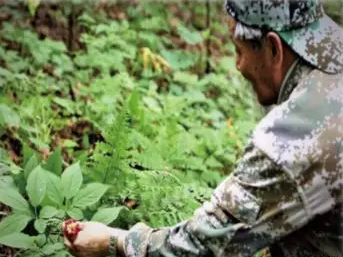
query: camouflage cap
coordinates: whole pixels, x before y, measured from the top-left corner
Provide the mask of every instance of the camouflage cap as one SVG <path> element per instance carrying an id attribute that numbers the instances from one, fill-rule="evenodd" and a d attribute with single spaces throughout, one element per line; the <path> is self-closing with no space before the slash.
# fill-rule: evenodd
<path id="1" fill-rule="evenodd" d="M 284 41 L 296 52 L 307 61 L 322 71 L 329 73 L 339 73 L 343 72 L 343 30 L 325 14 L 323 7 L 320 0 L 225 0 L 225 7 L 229 15 L 246 26 L 256 27 L 277 32 Z"/>

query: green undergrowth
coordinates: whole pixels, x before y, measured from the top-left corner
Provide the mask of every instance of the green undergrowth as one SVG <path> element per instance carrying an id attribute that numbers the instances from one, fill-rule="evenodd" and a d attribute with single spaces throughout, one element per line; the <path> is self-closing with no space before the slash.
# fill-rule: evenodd
<path id="1" fill-rule="evenodd" d="M 155 227 L 172 225 L 190 217 L 196 208 L 209 199 L 211 192 L 221 180 L 233 170 L 235 163 L 241 154 L 248 135 L 261 114 L 246 82 L 235 69 L 234 53 L 222 15 L 216 15 L 222 10 L 220 4 L 211 4 L 211 26 L 205 26 L 202 22 L 206 17 L 206 5 L 199 3 L 191 3 L 158 4 L 142 4 L 122 7 L 120 20 L 109 18 L 103 10 L 90 6 L 83 6 L 77 18 L 77 23 L 81 28 L 80 49 L 71 51 L 65 42 L 41 36 L 27 20 L 32 18 L 29 13 L 12 6 L 5 7 L 17 19 L 1 23 L 0 42 L 0 202 L 11 208 L 4 208 L 0 225 L 0 244 L 19 249 L 16 256 L 67 256 L 59 232 L 59 222 L 70 217 L 82 220 L 94 220 L 126 229 L 140 221 Z M 55 18 L 62 21 L 68 13 L 67 7 L 62 5 L 51 11 Z M 187 20 L 182 16 L 189 11 L 192 18 Z"/>

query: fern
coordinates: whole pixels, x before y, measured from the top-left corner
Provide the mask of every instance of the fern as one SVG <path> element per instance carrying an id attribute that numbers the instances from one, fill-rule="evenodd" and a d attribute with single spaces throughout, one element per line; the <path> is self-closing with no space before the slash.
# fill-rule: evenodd
<path id="1" fill-rule="evenodd" d="M 139 202 L 139 207 L 131 213 L 132 217 L 135 221 L 144 221 L 155 227 L 169 225 L 173 225 L 192 216 L 193 211 L 209 198 L 211 191 L 207 186 L 199 184 L 198 182 L 191 181 L 187 178 L 186 174 L 175 170 L 163 171 L 150 171 L 137 175 L 140 181 L 134 190 L 131 187 L 131 196 Z"/>
<path id="2" fill-rule="evenodd" d="M 111 131 L 106 131 L 105 137 L 108 141 L 109 146 L 113 149 L 112 154 L 112 160 L 109 164 L 109 168 L 105 172 L 104 183 L 108 183 L 110 179 L 113 172 L 125 170 L 127 167 L 125 160 L 126 156 L 126 150 L 128 142 L 128 136 L 129 132 L 128 125 L 128 115 L 127 110 L 125 107 L 118 116 L 118 118 L 115 123 L 115 125 Z"/>
<path id="3" fill-rule="evenodd" d="M 126 172 L 128 168 L 126 161 L 127 155 L 127 148 L 129 141 L 129 135 L 130 133 L 128 121 L 129 118 L 127 106 L 124 106 L 117 116 L 114 122 L 105 129 L 104 136 L 106 142 L 98 144 L 94 153 L 92 166 L 96 168 L 96 174 L 93 174 L 93 178 L 96 177 L 96 180 L 106 184 L 119 184 L 125 180 L 121 174 L 121 173 Z"/>
<path id="4" fill-rule="evenodd" d="M 104 133 L 105 143 L 98 144 L 94 155 L 90 175 L 94 179 L 113 186 L 111 192 L 113 202 L 125 205 L 127 200 L 138 204 L 138 208 L 128 212 L 125 218 L 127 223 L 132 224 L 139 221 L 145 222 L 153 226 L 162 226 L 175 224 L 191 216 L 195 208 L 208 198 L 211 190 L 206 183 L 196 181 L 196 173 L 180 171 L 188 169 L 202 170 L 199 159 L 190 158 L 196 146 L 196 139 L 187 133 L 178 124 L 172 112 L 165 112 L 164 118 L 160 119 L 161 128 L 155 136 L 151 135 L 141 123 L 147 122 L 139 119 L 144 112 L 136 90 L 134 90 L 125 105 L 117 115 L 114 123 L 106 128 Z M 181 168 L 181 170 L 174 169 Z"/>

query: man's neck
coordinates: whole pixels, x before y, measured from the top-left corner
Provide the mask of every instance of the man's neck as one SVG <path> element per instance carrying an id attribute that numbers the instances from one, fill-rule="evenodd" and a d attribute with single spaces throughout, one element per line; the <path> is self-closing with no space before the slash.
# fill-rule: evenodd
<path id="1" fill-rule="evenodd" d="M 306 76 L 309 72 L 313 70 L 313 67 L 308 64 L 303 60 L 299 57 L 297 57 L 290 66 L 283 80 L 279 93 L 278 97 L 277 104 L 278 105 L 287 100 L 291 94 L 293 90 L 301 80 L 304 76 Z"/>

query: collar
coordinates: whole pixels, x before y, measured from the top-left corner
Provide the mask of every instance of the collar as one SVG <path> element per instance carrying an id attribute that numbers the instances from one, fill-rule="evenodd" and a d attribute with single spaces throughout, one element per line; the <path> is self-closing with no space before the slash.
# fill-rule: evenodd
<path id="1" fill-rule="evenodd" d="M 287 100 L 291 94 L 293 90 L 303 78 L 313 70 L 313 67 L 308 64 L 300 58 L 298 57 L 292 64 L 290 68 L 288 70 L 282 83 L 279 94 L 277 102 L 277 106 L 278 105 Z"/>

